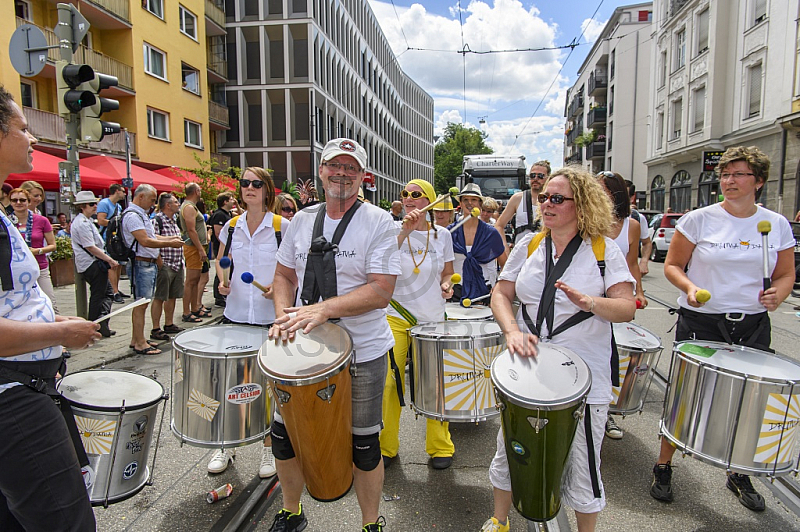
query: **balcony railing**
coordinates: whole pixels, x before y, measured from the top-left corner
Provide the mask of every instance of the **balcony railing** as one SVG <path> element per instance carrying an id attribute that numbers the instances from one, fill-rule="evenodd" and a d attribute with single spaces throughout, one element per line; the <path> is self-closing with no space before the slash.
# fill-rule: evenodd
<path id="1" fill-rule="evenodd" d="M 572 101 L 569 107 L 567 117 L 571 118 L 576 115 L 579 111 L 583 109 L 584 105 L 584 101 L 583 94 L 578 94 Z"/>
<path id="2" fill-rule="evenodd" d="M 586 147 L 586 152 L 587 158 L 591 159 L 600 158 L 604 158 L 606 153 L 606 146 L 604 141 L 595 141 Z"/>
<path id="3" fill-rule="evenodd" d="M 227 128 L 229 127 L 229 112 L 227 107 L 218 103 L 209 100 L 209 120 L 214 122 Z"/>
<path id="4" fill-rule="evenodd" d="M 583 161 L 582 155 L 580 150 L 574 154 L 570 156 L 565 159 L 565 164 L 568 165 L 577 164 L 581 164 Z"/>
<path id="5" fill-rule="evenodd" d="M 217 3 L 213 0 L 205 0 L 205 13 L 211 20 L 222 28 L 225 28 L 226 19 L 226 15 L 222 7 L 217 5 Z"/>
<path id="6" fill-rule="evenodd" d="M 29 125 L 29 131 L 41 141 L 66 146 L 66 128 L 64 119 L 58 114 L 24 106 L 23 110 Z M 119 154 L 125 154 L 125 134 L 116 134 L 105 137 L 102 141 L 88 144 L 90 149 L 104 151 Z M 136 154 L 136 133 L 129 133 L 131 140 L 131 153 Z"/>
<path id="7" fill-rule="evenodd" d="M 606 107 L 595 107 L 588 112 L 587 119 L 587 127 L 592 127 L 597 125 L 601 125 L 606 123 L 607 111 Z"/>
<path id="8" fill-rule="evenodd" d="M 88 3 L 96 5 L 122 19 L 127 22 L 130 22 L 130 0 L 86 0 Z"/>
<path id="9" fill-rule="evenodd" d="M 603 73 L 593 72 L 590 76 L 588 86 L 588 91 L 590 95 L 593 95 L 597 92 L 603 91 L 607 89 L 608 83 L 607 76 Z"/>
<path id="10" fill-rule="evenodd" d="M 575 139 L 583 133 L 583 125 L 581 124 L 567 134 L 567 144 L 570 145 L 574 144 Z"/>
<path id="11" fill-rule="evenodd" d="M 208 68 L 223 78 L 227 79 L 227 60 L 221 55 L 216 53 L 208 52 Z"/>

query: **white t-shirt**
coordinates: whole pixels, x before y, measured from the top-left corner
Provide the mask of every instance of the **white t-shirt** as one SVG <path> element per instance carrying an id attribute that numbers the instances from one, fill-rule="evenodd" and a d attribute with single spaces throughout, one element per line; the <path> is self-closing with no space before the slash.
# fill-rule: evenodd
<path id="1" fill-rule="evenodd" d="M 446 302 L 441 296 L 441 277 L 445 264 L 454 260 L 451 234 L 446 228 L 437 227 L 431 231 L 427 247 L 428 251 L 425 256 L 427 231 L 415 231 L 410 234 L 408 239 L 404 240 L 397 253 L 400 257 L 402 273 L 397 279 L 393 298 L 412 314 L 419 323 L 439 322 L 444 320 Z M 386 310 L 390 316 L 402 318 L 390 305 Z M 415 266 L 413 260 L 418 262 L 419 274 L 413 273 Z M 396 222 L 396 226 L 399 230 L 403 222 Z M 412 250 L 414 254 L 412 261 Z"/>
<path id="2" fill-rule="evenodd" d="M 588 365 L 592 374 L 592 384 L 587 401 L 591 404 L 606 404 L 613 400 L 610 365 L 611 351 L 611 323 L 595 315 L 548 340 L 543 337 L 540 341 L 566 347 L 580 356 Z M 610 238 L 605 238 L 605 275 L 601 276 L 589 239 L 582 243 L 561 279 L 565 284 L 593 297 L 601 297 L 609 287 L 622 282 L 634 283 L 623 254 Z M 527 258 L 527 247 L 533 235 L 528 235 L 515 246 L 501 274 L 499 280 L 514 281 L 517 298 L 526 305 L 531 319 L 535 321 L 545 279 L 545 241 L 535 250 L 531 257 Z M 580 310 L 561 290 L 556 290 L 553 327 L 557 328 L 561 323 Z M 524 322 L 521 307 L 516 318 L 521 331 L 529 332 Z M 546 320 L 542 325 L 542 336 L 548 335 Z"/>
<path id="3" fill-rule="evenodd" d="M 695 246 L 688 264 L 688 277 L 698 287 L 709 291 L 712 297 L 703 307 L 695 308 L 688 305 L 686 293 L 681 292 L 677 303 L 682 307 L 701 313 L 725 313 L 742 312 L 749 314 L 764 312 L 765 308 L 758 300 L 759 291 L 763 289 L 762 237 L 757 228 L 758 223 L 765 220 L 770 222 L 772 229 L 768 236 L 770 274 L 774 271 L 779 251 L 794 248 L 795 242 L 790 224 L 783 216 L 758 206 L 755 215 L 745 218 L 738 218 L 731 215 L 719 203 L 689 212 L 680 218 L 675 228 Z"/>
<path id="4" fill-rule="evenodd" d="M 150 221 L 147 213 L 140 207 L 136 204 L 132 202 L 128 208 L 123 212 L 122 221 L 122 233 L 125 244 L 130 247 L 135 251 L 136 256 L 157 259 L 160 253 L 160 249 L 148 247 L 139 244 L 134 246 L 135 238 L 132 233 L 143 228 L 148 238 L 156 239 L 155 229 Z M 129 211 L 132 213 L 126 215 Z"/>
<path id="5" fill-rule="evenodd" d="M 74 253 L 74 260 L 77 271 L 83 273 L 89 268 L 96 259 L 96 257 L 84 249 L 91 246 L 95 246 L 102 250 L 105 244 L 103 239 L 94 225 L 83 213 L 79 213 L 73 221 L 71 227 L 71 240 Z"/>
<path id="6" fill-rule="evenodd" d="M 482 272 L 484 281 L 488 282 L 490 286 L 495 286 L 497 279 L 497 260 L 492 260 L 487 263 L 481 265 Z M 455 253 L 454 256 L 454 272 L 463 276 L 463 265 L 466 258 L 465 254 Z M 471 252 L 473 246 L 466 246 L 467 251 Z"/>
<path id="7" fill-rule="evenodd" d="M 640 213 L 638 213 L 639 222 L 640 226 L 640 241 L 646 240 L 649 236 L 649 228 L 647 224 L 647 221 L 644 215 Z"/>
<path id="8" fill-rule="evenodd" d="M 263 297 L 261 290 L 252 284 L 244 283 L 241 278 L 241 273 L 248 272 L 254 275 L 254 280 L 265 287 L 273 283 L 277 257 L 278 247 L 273 224 L 273 216 L 279 216 L 268 212 L 252 236 L 247 226 L 247 211 L 238 218 L 233 234 L 230 250 L 230 257 L 235 268 L 230 280 L 230 293 L 227 298 L 224 316 L 233 322 L 260 325 L 272 324 L 275 319 L 275 310 L 273 301 Z M 227 244 L 230 220 L 220 229 L 219 240 L 223 249 Z M 283 219 L 280 233 L 285 234 L 290 224 L 289 220 Z"/>
<path id="9" fill-rule="evenodd" d="M 623 257 L 627 257 L 627 254 L 630 249 L 629 237 L 630 223 L 630 218 L 626 217 L 623 221 L 622 227 L 617 237 L 613 239 L 613 240 L 621 250 Z"/>
<path id="10" fill-rule="evenodd" d="M 336 256 L 337 290 L 339 295 L 344 295 L 366 284 L 368 274 L 401 275 L 400 258 L 397 252 L 397 242 L 395 224 L 388 213 L 370 204 L 363 204 L 358 208 L 339 244 L 339 252 Z M 353 340 L 357 363 L 377 359 L 386 353 L 395 344 L 386 317 L 386 308 L 379 308 L 354 317 L 344 317 L 337 323 L 349 332 Z M 300 299 L 316 215 L 318 210 L 316 206 L 298 212 L 283 237 L 283 241 L 277 255 L 278 263 L 295 270 L 299 284 L 297 305 L 301 305 Z M 341 220 L 335 220 L 326 215 L 322 234 L 330 241 Z"/>
<path id="11" fill-rule="evenodd" d="M 527 210 L 528 208 L 525 196 L 525 191 L 523 191 L 516 211 L 515 226 L 518 228 L 527 225 L 529 222 Z M 533 219 L 535 219 L 539 209 L 539 205 L 535 198 L 532 197 Z M 526 229 L 517 235 L 516 240 L 519 242 L 525 236 L 531 233 L 531 231 Z"/>

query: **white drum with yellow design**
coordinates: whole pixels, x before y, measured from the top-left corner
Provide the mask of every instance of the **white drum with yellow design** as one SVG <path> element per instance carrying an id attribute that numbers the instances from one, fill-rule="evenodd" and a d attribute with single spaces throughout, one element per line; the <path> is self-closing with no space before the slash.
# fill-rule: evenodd
<path id="1" fill-rule="evenodd" d="M 614 338 L 619 354 L 619 378 L 620 386 L 612 388 L 615 398 L 610 405 L 609 412 L 613 414 L 620 414 L 624 415 L 641 412 L 657 365 L 663 348 L 659 337 L 645 328 L 633 323 L 613 323 Z"/>
<path id="2" fill-rule="evenodd" d="M 454 422 L 479 422 L 499 415 L 490 372 L 491 363 L 505 348 L 505 339 L 498 324 L 492 321 L 448 321 L 424 325 L 419 325 L 410 329 L 412 355 L 409 374 L 412 406 L 417 413 L 432 419 Z"/>

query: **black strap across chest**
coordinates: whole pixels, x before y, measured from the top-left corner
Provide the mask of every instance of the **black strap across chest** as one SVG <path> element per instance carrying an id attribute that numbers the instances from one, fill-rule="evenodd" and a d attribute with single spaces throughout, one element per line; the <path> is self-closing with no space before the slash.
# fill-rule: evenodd
<path id="1" fill-rule="evenodd" d="M 9 232 L 4 222 L 0 221 L 0 281 L 3 291 L 10 291 L 14 289 L 13 276 L 11 266 L 13 255 Z"/>

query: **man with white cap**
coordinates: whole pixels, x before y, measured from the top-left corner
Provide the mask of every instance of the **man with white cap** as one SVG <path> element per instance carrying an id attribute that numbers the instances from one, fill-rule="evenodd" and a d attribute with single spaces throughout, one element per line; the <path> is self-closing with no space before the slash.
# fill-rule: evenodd
<path id="1" fill-rule="evenodd" d="M 501 266 L 504 262 L 505 248 L 504 237 L 490 225 L 480 220 L 478 216 L 472 216 L 473 210 L 477 209 L 479 215 L 483 200 L 480 187 L 476 184 L 470 182 L 462 190 L 458 197 L 461 207 L 461 215 L 470 218 L 452 233 L 455 257 L 454 270 L 462 276 L 462 289 L 460 294 L 456 293 L 456 297 L 462 301 L 467 298 L 475 299 L 489 294 L 492 280 L 496 280 L 496 272 L 495 259 L 499 259 Z"/>
<path id="2" fill-rule="evenodd" d="M 378 514 L 384 477 L 379 438 L 382 421 L 382 398 L 387 366 L 387 354 L 394 342 L 386 317 L 386 309 L 392 296 L 400 266 L 394 222 L 388 213 L 358 199 L 367 161 L 366 151 L 352 139 L 338 138 L 327 143 L 322 153 L 319 174 L 325 191 L 326 203 L 304 209 L 296 214 L 282 239 L 273 285 L 276 319 L 269 336 L 289 342 L 300 329 L 306 333 L 329 320 L 336 319 L 352 338 L 357 369 L 352 378 L 353 445 L 354 485 L 362 516 L 362 532 L 381 532 L 386 521 Z M 304 475 L 293 446 L 303 442 L 291 442 L 283 419 L 276 413 L 272 426 L 273 449 L 278 475 L 282 485 L 283 508 L 275 517 L 271 532 L 291 532 L 303 530 L 308 524 L 299 501 L 304 487 Z M 295 303 L 296 290 L 299 295 L 297 307 Z"/>

